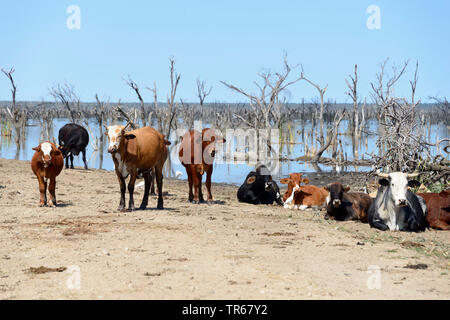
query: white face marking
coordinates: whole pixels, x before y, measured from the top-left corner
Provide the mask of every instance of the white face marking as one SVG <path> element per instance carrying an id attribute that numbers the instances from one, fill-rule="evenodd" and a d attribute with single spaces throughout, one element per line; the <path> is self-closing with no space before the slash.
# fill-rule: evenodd
<path id="1" fill-rule="evenodd" d="M 41 151 L 42 151 L 44 155 L 50 156 L 50 151 L 51 153 L 52 148 L 51 144 L 47 142 L 45 142 L 41 144 Z"/>
<path id="2" fill-rule="evenodd" d="M 331 201 L 331 197 L 329 192 L 326 198 L 326 204 L 329 205 L 327 204 Z"/>
<path id="3" fill-rule="evenodd" d="M 296 191 L 300 191 L 300 188 L 298 184 L 296 184 L 292 191 L 291 195 L 288 197 L 284 203 L 284 208 L 292 209 L 292 205 L 290 205 L 292 202 L 294 198 L 295 193 Z"/>
<path id="4" fill-rule="evenodd" d="M 400 206 L 400 200 L 402 200 L 406 201 L 406 195 L 408 184 L 407 178 L 407 174 L 405 173 L 399 172 L 389 173 L 390 188 L 393 201 L 396 206 Z"/>
<path id="5" fill-rule="evenodd" d="M 109 148 L 118 148 L 120 143 L 120 136 L 124 126 L 117 125 L 107 126 L 107 132 L 109 143 Z"/>
<path id="6" fill-rule="evenodd" d="M 299 208 L 299 210 L 305 210 L 309 207 L 306 205 L 300 205 Z"/>
<path id="7" fill-rule="evenodd" d="M 121 174 L 123 178 L 126 178 L 128 176 L 128 172 L 125 164 L 122 162 L 121 157 L 119 153 L 114 153 L 113 156 L 117 161 L 118 163 L 118 168 L 117 168 Z"/>

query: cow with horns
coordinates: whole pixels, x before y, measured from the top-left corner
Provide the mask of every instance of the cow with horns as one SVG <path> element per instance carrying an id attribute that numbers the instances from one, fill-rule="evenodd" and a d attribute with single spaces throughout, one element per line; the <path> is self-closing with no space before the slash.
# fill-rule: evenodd
<path id="1" fill-rule="evenodd" d="M 143 175 L 145 182 L 144 194 L 140 209 L 145 209 L 147 206 L 150 187 L 152 179 L 152 171 L 156 178 L 158 197 L 157 209 L 163 209 L 162 184 L 163 181 L 162 170 L 168 154 L 167 146 L 171 143 L 165 139 L 163 134 L 151 127 L 145 127 L 129 131 L 125 131 L 130 124 L 129 122 L 126 126 L 116 125 L 108 126 L 105 133 L 108 137 L 109 142 L 108 151 L 112 156 L 115 167 L 115 171 L 119 181 L 121 194 L 120 204 L 118 210 L 122 211 L 125 207 L 125 195 L 126 187 L 125 180 L 130 174 L 130 179 L 128 184 L 129 198 L 128 210 L 131 211 L 135 209 L 133 195 L 135 182 L 139 174 Z"/>
<path id="2" fill-rule="evenodd" d="M 408 187 L 415 187 L 420 185 L 419 181 L 412 179 L 408 181 L 408 178 L 418 177 L 418 173 L 410 174 L 399 172 L 393 172 L 391 173 L 379 173 L 378 176 L 382 177 L 379 181 L 380 186 L 376 196 L 369 209 L 368 218 L 370 226 L 384 231 L 387 230 L 414 231 L 412 232 L 424 231 L 426 226 L 425 216 L 426 208 L 419 199 Z"/>

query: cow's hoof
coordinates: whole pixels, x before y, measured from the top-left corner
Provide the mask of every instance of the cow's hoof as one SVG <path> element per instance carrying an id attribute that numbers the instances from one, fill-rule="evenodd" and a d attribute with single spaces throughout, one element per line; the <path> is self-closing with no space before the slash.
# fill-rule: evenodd
<path id="1" fill-rule="evenodd" d="M 40 202 L 39 207 L 43 207 L 47 205 L 45 203 L 41 203 Z"/>
<path id="2" fill-rule="evenodd" d="M 148 205 L 145 205 L 141 204 L 139 208 L 141 210 L 145 210 L 147 206 Z"/>
<path id="3" fill-rule="evenodd" d="M 51 202 L 47 205 L 50 207 L 55 208 L 56 207 L 56 203 L 53 203 Z"/>
<path id="4" fill-rule="evenodd" d="M 120 206 L 116 209 L 121 212 L 124 211 L 125 207 L 124 206 Z"/>
<path id="5" fill-rule="evenodd" d="M 135 211 L 135 207 L 133 205 L 131 208 L 130 206 L 127 210 L 128 212 L 132 212 Z"/>
<path id="6" fill-rule="evenodd" d="M 199 201 L 197 200 L 192 200 L 191 203 L 194 204 L 199 204 Z"/>

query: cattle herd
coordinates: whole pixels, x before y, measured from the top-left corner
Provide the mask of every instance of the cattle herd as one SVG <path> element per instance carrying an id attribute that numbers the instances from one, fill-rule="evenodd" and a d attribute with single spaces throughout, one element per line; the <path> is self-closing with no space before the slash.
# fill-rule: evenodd
<path id="1" fill-rule="evenodd" d="M 380 230 L 392 230 L 420 232 L 429 227 L 442 230 L 450 230 L 450 188 L 439 193 L 414 193 L 409 189 L 419 185 L 418 181 L 413 178 L 419 175 L 399 172 L 380 173 L 379 187 L 375 199 L 365 193 L 351 192 L 349 187 L 337 182 L 322 187 L 309 185 L 309 179 L 302 177 L 302 173 L 291 173 L 288 178 L 282 178 L 279 183 L 287 185 L 287 190 L 282 197 L 277 183 L 273 180 L 269 169 L 263 165 L 259 165 L 248 174 L 237 192 L 237 197 L 240 202 L 269 205 L 276 204 L 288 209 L 326 208 L 325 219 L 333 219 L 339 221 L 358 220 Z M 135 210 L 133 197 L 135 182 L 138 177 L 143 177 L 145 182 L 145 192 L 139 209 L 147 208 L 149 193 L 154 194 L 154 181 L 156 184 L 158 197 L 157 208 L 163 210 L 163 198 L 162 193 L 163 179 L 162 170 L 168 155 L 168 147 L 171 143 L 158 131 L 150 127 L 145 127 L 128 131 L 129 123 L 125 126 L 121 125 L 107 126 L 105 132 L 109 142 L 108 151 L 112 157 L 120 187 L 121 196 L 118 210 L 125 210 L 125 195 L 127 187 L 129 193 L 128 211 Z M 86 150 L 89 140 L 88 132 L 78 124 L 69 123 L 59 130 L 59 146 L 47 141 L 34 148 L 35 153 L 31 161 L 31 167 L 39 182 L 40 206 L 56 206 L 56 178 L 62 170 L 66 158 L 66 168 L 73 168 L 73 156 L 82 153 L 86 170 Z M 225 142 L 224 138 L 211 129 L 203 129 L 201 133 L 193 129 L 183 136 L 180 147 L 179 158 L 187 173 L 189 190 L 188 200 L 193 203 L 205 202 L 202 192 L 202 176 L 206 172 L 207 201 L 212 201 L 211 180 L 214 159 L 216 152 L 216 144 Z M 48 202 L 46 196 L 47 182 L 50 196 Z M 125 180 L 129 175 L 130 179 L 126 187 Z"/>

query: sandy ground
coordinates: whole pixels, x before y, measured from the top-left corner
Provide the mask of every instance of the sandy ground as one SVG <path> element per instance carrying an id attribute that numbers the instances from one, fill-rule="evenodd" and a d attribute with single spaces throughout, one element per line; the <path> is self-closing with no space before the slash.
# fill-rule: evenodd
<path id="1" fill-rule="evenodd" d="M 122 213 L 116 211 L 119 200 L 118 184 L 114 173 L 100 170 L 64 170 L 57 180 L 58 208 L 38 208 L 38 184 L 30 169 L 29 162 L 0 159 L 0 289 L 0 298 L 5 299 L 450 299 L 449 232 L 429 230 L 423 233 L 379 232 L 362 223 L 325 221 L 321 211 L 293 211 L 273 206 L 256 206 L 237 203 L 235 186 L 213 185 L 214 204 L 193 205 L 187 202 L 187 185 L 185 181 L 164 180 L 165 207 L 163 211 L 155 210 L 157 198 L 151 197 L 148 210 Z M 138 206 L 144 190 L 137 189 L 135 201 Z"/>

